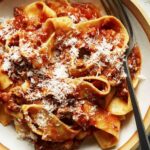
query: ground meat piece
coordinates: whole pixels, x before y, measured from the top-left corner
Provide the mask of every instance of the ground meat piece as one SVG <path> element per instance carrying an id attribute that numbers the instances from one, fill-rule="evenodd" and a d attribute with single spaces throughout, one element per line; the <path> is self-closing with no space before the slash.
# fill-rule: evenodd
<path id="1" fill-rule="evenodd" d="M 35 144 L 35 150 L 77 150 L 79 145 L 80 145 L 81 141 L 76 140 L 74 141 L 68 141 L 61 143 L 57 143 L 42 141 L 44 140 L 39 139 Z"/>

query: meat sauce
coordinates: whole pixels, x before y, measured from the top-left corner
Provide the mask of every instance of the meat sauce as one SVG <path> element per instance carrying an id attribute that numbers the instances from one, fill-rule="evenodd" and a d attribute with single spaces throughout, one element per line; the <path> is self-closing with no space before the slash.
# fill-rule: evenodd
<path id="1" fill-rule="evenodd" d="M 110 43 L 116 39 L 119 35 L 120 34 L 113 29 L 107 27 L 107 29 L 106 29 L 102 27 L 101 28 L 95 27 L 90 27 L 92 28 L 88 28 L 86 32 L 81 32 L 74 30 L 66 34 L 66 35 L 62 33 L 61 34 L 59 33 L 56 34 L 57 39 L 62 39 L 59 41 L 57 41 L 56 49 L 60 50 L 62 54 L 60 58 L 64 60 L 64 62 L 68 62 L 71 59 L 69 54 L 67 54 L 71 48 L 75 46 L 78 49 L 79 53 L 77 57 L 76 64 L 77 69 L 82 69 L 89 65 L 88 62 L 88 61 L 93 53 L 96 53 L 98 47 L 105 37 L 107 43 Z M 88 70 L 84 71 L 83 76 L 88 75 L 96 75 L 99 69 L 100 70 L 101 70 L 103 75 L 106 75 L 110 73 L 113 75 L 117 74 L 117 71 L 114 66 L 113 68 L 107 67 L 109 68 L 105 67 L 99 68 L 99 67 L 95 65 Z M 120 41 L 116 44 L 113 45 L 113 43 L 112 43 L 112 47 L 110 51 L 112 51 L 117 47 L 121 48 L 124 42 L 124 39 L 120 38 Z M 107 61 L 107 55 L 103 54 L 101 54 L 100 59 L 100 61 L 108 66 L 109 64 Z M 70 39 L 75 39 L 77 40 L 75 44 L 74 45 L 68 44 L 66 44 L 66 40 L 67 41 Z M 71 75 L 74 77 L 78 77 L 78 74 L 74 73 Z M 94 61 L 91 63 L 94 63 L 95 59 Z M 112 80 L 111 76 L 110 79 L 111 80 Z M 86 57 L 87 59 L 87 60 L 85 59 Z M 79 76 L 81 75 L 82 77 L 81 73 Z"/>
<path id="2" fill-rule="evenodd" d="M 132 52 L 128 59 L 128 62 L 129 66 L 132 79 L 134 79 L 136 76 L 136 74 L 139 70 L 140 72 L 141 64 L 141 56 L 140 49 L 138 45 L 135 45 L 133 49 L 132 48 Z"/>
<path id="3" fill-rule="evenodd" d="M 78 140 L 68 141 L 61 143 L 57 143 L 44 141 L 39 138 L 37 142 L 35 144 L 35 150 L 74 150 L 78 149 L 79 146 L 81 142 L 81 139 L 80 141 Z"/>
<path id="4" fill-rule="evenodd" d="M 56 11 L 58 17 L 66 16 L 70 17 L 73 21 L 74 23 L 78 23 L 82 21 L 94 19 L 99 18 L 101 16 L 100 12 L 97 7 L 96 7 L 93 5 L 89 3 L 81 3 L 83 4 L 78 3 L 74 3 L 70 5 L 65 4 L 61 4 L 56 2 L 49 2 L 51 1 L 47 2 L 47 5 L 51 8 Z"/>
<path id="5" fill-rule="evenodd" d="M 142 61 L 141 63 L 141 55 L 140 50 L 138 45 L 135 45 L 132 50 L 132 52 L 129 57 L 128 60 L 129 68 L 131 76 L 131 77 L 133 80 L 139 77 L 137 77 L 137 76 L 140 71 Z M 127 85 L 126 81 L 124 79 L 121 84 L 118 86 L 116 92 L 117 90 L 117 96 L 120 97 L 127 102 L 129 94 L 128 92 Z"/>
<path id="6" fill-rule="evenodd" d="M 28 31 L 34 31 L 40 28 L 42 24 L 41 24 L 39 20 L 39 22 L 35 24 L 33 18 L 32 20 L 26 17 L 23 11 L 23 9 L 19 8 L 16 7 L 14 10 L 14 14 L 15 18 L 13 23 L 15 28 L 18 30 L 21 29 Z"/>
<path id="7" fill-rule="evenodd" d="M 88 5 L 88 3 L 84 4 L 75 3 L 73 4 L 72 5 L 73 8 L 72 11 L 68 11 L 68 15 L 70 16 L 73 15 L 74 17 L 74 22 L 77 23 L 81 21 L 95 19 L 100 17 L 101 16 L 98 9 L 93 5 L 89 3 Z"/>
<path id="8" fill-rule="evenodd" d="M 98 42 L 102 41 L 102 37 L 105 37 L 108 42 L 113 41 L 117 36 L 117 32 L 111 29 L 105 29 L 99 30 L 99 29 L 92 27 L 94 28 L 89 28 L 86 33 L 81 33 L 75 32 L 63 37 L 61 42 L 57 45 L 60 49 L 61 50 L 66 49 L 69 47 L 64 47 L 63 42 L 63 41 L 67 41 L 68 38 L 74 37 L 78 40 L 76 44 L 76 46 L 79 50 L 79 56 L 81 56 L 77 59 L 76 63 L 77 67 L 81 68 L 84 67 L 83 58 L 80 54 L 86 55 L 90 55 L 91 53 L 95 51 L 95 45 L 94 43 L 90 43 L 89 45 L 89 41 L 86 41 L 87 37 L 95 39 L 95 43 Z M 130 56 L 129 55 L 128 62 L 132 79 L 134 79 L 136 74 L 139 70 L 141 66 L 141 57 L 138 45 L 133 48 L 133 51 Z M 106 75 L 111 74 L 111 76 L 107 79 L 111 80 L 114 78 L 112 77 L 117 77 L 119 80 L 120 74 L 120 72 L 114 67 L 108 67 L 100 68 L 96 66 L 93 67 L 89 69 L 91 70 L 84 72 L 84 76 L 86 72 L 86 75 L 96 75 L 97 71 L 101 69 L 103 75 L 108 76 Z M 128 98 L 128 92 L 126 82 L 124 78 L 117 87 L 117 96 L 122 97 L 126 102 Z M 116 46 L 121 48 L 123 44 L 123 39 L 121 39 L 119 43 L 116 45 L 112 47 L 112 50 L 116 48 L 114 47 Z M 101 61 L 105 63 L 106 63 L 107 56 L 102 55 L 101 57 Z M 67 62 L 70 59 L 65 57 L 68 55 L 65 56 L 61 58 L 65 58 Z M 83 49 L 84 53 L 83 54 L 82 51 Z M 120 61 L 124 61 L 122 60 L 120 59 Z M 77 76 L 76 73 L 75 76 Z"/>

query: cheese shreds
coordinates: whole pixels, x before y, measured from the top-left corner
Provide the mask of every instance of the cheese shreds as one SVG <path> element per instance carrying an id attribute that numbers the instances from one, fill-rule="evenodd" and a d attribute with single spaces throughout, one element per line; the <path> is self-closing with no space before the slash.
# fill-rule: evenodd
<path id="1" fill-rule="evenodd" d="M 46 92 L 51 93 L 49 94 L 53 95 L 54 98 L 60 102 L 64 101 L 65 99 L 66 101 L 67 95 L 71 94 L 74 90 L 74 88 L 70 85 L 64 82 L 63 80 L 52 79 L 50 80 L 45 80 L 37 85 L 37 86 L 41 88 L 46 89 Z"/>
<path id="2" fill-rule="evenodd" d="M 32 77 L 33 75 L 33 71 L 28 71 L 27 74 L 28 77 Z M 31 78 L 32 80 L 34 79 L 32 78 Z M 32 82 L 32 81 L 31 80 L 31 82 Z M 34 81 L 33 80 L 33 82 L 34 82 Z"/>
<path id="3" fill-rule="evenodd" d="M 30 32 L 32 31 L 27 32 L 21 29 L 17 31 L 16 31 L 11 23 L 13 22 L 13 19 L 9 19 L 7 20 L 6 20 L 1 24 L 2 28 L 0 31 L 0 36 L 9 41 L 8 39 L 15 37 L 21 33 L 23 33 L 19 37 L 19 45 L 17 46 L 11 46 L 9 50 L 13 52 L 3 52 L 7 54 L 3 61 L 2 68 L 4 71 L 8 71 L 9 76 L 13 78 L 15 78 L 19 75 L 23 75 L 24 71 L 28 71 L 26 73 L 27 77 L 31 77 L 35 75 L 38 76 L 44 77 L 49 76 L 49 72 L 48 68 L 45 67 L 47 66 L 41 66 L 40 68 L 36 69 L 33 63 L 37 63 L 42 65 L 43 61 L 40 52 L 41 47 L 40 46 L 36 48 L 34 47 L 33 38 L 35 41 L 42 41 L 39 39 L 38 32 L 42 30 L 40 28 L 39 31 L 35 32 Z M 123 56 L 124 52 L 120 49 L 116 47 L 117 48 L 113 49 L 113 46 L 118 44 L 120 41 L 120 35 L 118 34 L 113 41 L 108 42 L 106 38 L 102 36 L 102 40 L 100 41 L 97 36 L 93 37 L 91 37 L 88 35 L 82 37 L 83 42 L 79 41 L 79 39 L 74 36 L 70 36 L 63 41 L 62 41 L 65 36 L 64 35 L 57 38 L 56 38 L 60 45 L 62 44 L 67 50 L 67 52 L 70 56 L 70 60 L 75 60 L 72 62 L 76 63 L 79 56 L 80 50 L 83 47 L 94 48 L 95 51 L 90 52 L 90 55 L 88 55 L 84 54 L 83 59 L 84 57 L 84 63 L 88 64 L 87 65 L 95 63 L 96 64 L 100 67 L 103 67 L 108 66 L 99 58 L 102 56 L 106 56 L 106 57 L 105 61 L 109 63 L 109 65 L 110 65 L 116 68 L 121 73 L 120 77 L 125 77 L 125 74 L 122 68 L 123 65 L 121 60 Z M 61 62 L 60 58 L 56 60 L 54 60 L 54 68 L 51 72 L 53 78 L 58 79 L 62 79 L 67 78 L 69 77 L 68 68 L 69 62 L 66 62 L 66 64 Z M 34 69 L 32 71 L 31 68 L 26 68 L 26 70 L 21 70 L 22 71 L 18 72 L 18 67 L 23 68 L 26 64 L 26 62 L 23 62 L 22 59 L 24 56 L 27 60 L 29 66 L 32 65 Z M 39 90 L 35 97 L 33 92 L 33 99 L 37 99 L 37 98 L 41 99 L 43 96 Z M 101 70 L 97 70 L 97 75 L 101 75 Z M 53 94 L 55 98 L 60 100 L 61 99 L 56 96 L 53 91 Z M 36 58 L 36 62 L 31 62 L 32 58 Z M 79 31 L 75 29 L 75 34 L 78 34 Z M 17 71 L 16 68 L 16 61 L 17 63 Z M 34 84 L 34 81 L 30 83 Z M 45 34 L 44 32 L 43 35 Z"/>
<path id="4" fill-rule="evenodd" d="M 31 44 L 30 42 L 25 42 L 27 43 L 23 43 L 19 44 L 22 46 L 20 46 L 20 50 L 23 55 L 24 56 L 28 58 L 29 58 L 36 55 L 38 58 L 39 54 L 39 50 L 38 52 L 39 49 L 34 49 L 34 48 Z"/>
<path id="5" fill-rule="evenodd" d="M 120 42 L 121 41 L 120 34 L 117 34 L 117 35 L 113 41 L 112 42 L 113 45 L 118 45 Z"/>
<path id="6" fill-rule="evenodd" d="M 72 58 L 73 57 L 78 58 L 79 54 L 79 52 L 78 48 L 77 48 L 73 45 L 70 50 L 70 54 Z"/>
<path id="7" fill-rule="evenodd" d="M 30 90 L 29 88 L 26 94 L 25 93 L 25 98 L 30 101 L 38 100 L 43 99 L 50 95 L 58 102 L 61 103 L 65 103 L 66 99 L 67 101 L 67 96 L 70 94 L 72 94 L 75 88 L 74 85 L 68 84 L 64 81 L 61 79 L 44 79 L 46 80 L 38 81 L 40 82 L 36 85 L 34 85 L 34 89 L 32 91 L 32 87 Z M 34 90 L 35 89 L 37 90 Z"/>
<path id="8" fill-rule="evenodd" d="M 44 116 L 43 112 L 39 112 L 38 114 L 37 112 L 36 118 L 36 122 L 40 127 L 44 127 L 48 125 L 47 124 L 48 118 L 45 116 Z"/>
<path id="9" fill-rule="evenodd" d="M 45 109 L 50 113 L 52 113 L 57 107 L 57 105 L 52 102 L 51 102 L 44 100 L 43 103 Z"/>
<path id="10" fill-rule="evenodd" d="M 14 47 L 14 51 L 4 52 L 4 56 L 5 56 L 2 63 L 2 70 L 8 72 L 9 77 L 17 77 L 17 74 L 16 76 L 15 72 L 19 73 L 19 71 L 16 66 L 22 65 L 20 63 L 22 60 L 22 58 L 19 51 L 18 52 L 18 48 Z"/>
<path id="11" fill-rule="evenodd" d="M 7 71 L 11 69 L 11 63 L 9 59 L 8 58 L 4 58 L 4 61 L 2 65 L 2 70 Z"/>
<path id="12" fill-rule="evenodd" d="M 106 68 L 108 65 L 112 68 L 117 69 L 120 74 L 120 76 L 115 77 L 115 79 L 116 81 L 126 77 L 123 67 L 123 63 L 124 53 L 126 49 L 119 48 L 118 45 L 121 41 L 121 35 L 119 34 L 116 35 L 114 39 L 110 40 L 107 40 L 103 34 L 101 38 L 98 38 L 100 37 L 96 35 L 93 37 L 93 35 L 92 37 L 87 34 L 84 34 L 81 39 L 78 40 L 74 35 L 71 38 L 70 36 L 63 41 L 61 38 L 62 42 L 60 45 L 62 51 L 64 46 L 65 47 L 66 47 L 68 53 L 70 54 L 71 60 L 73 60 L 75 66 L 78 61 L 76 60 L 80 57 L 78 56 L 83 53 L 83 62 L 86 65 L 92 65 L 92 64 L 96 65 L 100 68 L 102 67 Z M 101 69 L 100 69 L 98 70 L 97 71 L 97 76 L 101 75 Z M 82 34 L 77 32 L 80 32 L 75 30 L 75 35 Z M 109 74 L 110 77 L 113 74 Z M 97 33 L 98 35 L 100 34 L 98 33 Z M 87 53 L 86 51 L 87 48 Z M 85 49 L 85 53 L 84 51 Z M 81 50 L 81 54 L 80 52 Z"/>
<path id="13" fill-rule="evenodd" d="M 38 90 L 34 90 L 36 91 L 31 92 L 29 88 L 26 94 L 25 95 L 25 99 L 26 97 L 27 101 L 31 101 L 43 99 L 42 98 L 45 96 L 42 94 L 43 93 Z"/>
<path id="14" fill-rule="evenodd" d="M 60 63 L 56 63 L 55 66 L 53 74 L 54 78 L 68 78 L 69 77 L 68 70 L 66 66 Z"/>
<path id="15" fill-rule="evenodd" d="M 125 72 L 123 67 L 122 66 L 121 71 L 120 77 L 124 79 L 125 77 L 126 79 L 127 75 Z"/>
<path id="16" fill-rule="evenodd" d="M 0 25 L 2 28 L 0 31 L 0 37 L 3 37 L 4 41 L 5 40 L 11 39 L 9 38 L 12 37 L 12 36 L 16 31 L 13 27 L 12 23 L 13 25 L 12 21 L 13 23 L 13 19 L 4 19 L 2 23 Z"/>
<path id="17" fill-rule="evenodd" d="M 97 51 L 91 55 L 90 62 L 94 62 L 93 61 L 95 62 L 99 61 L 100 55 L 103 54 L 107 56 L 108 55 L 109 55 L 111 50 L 113 46 L 111 43 L 107 43 L 106 39 L 104 37 L 102 41 L 99 45 L 96 45 L 96 49 Z"/>
<path id="18" fill-rule="evenodd" d="M 13 25 L 13 23 L 14 19 L 8 19 L 1 23 L 0 26 L 1 26 L 0 33 L 0 37 L 5 41 L 6 39 L 6 41 L 3 46 L 5 50 L 4 49 L 3 55 L 4 57 L 2 63 L 2 70 L 6 71 L 10 78 L 11 77 L 13 79 L 17 78 L 17 79 L 21 78 L 26 75 L 24 74 L 26 73 L 28 77 L 30 77 L 34 74 L 28 73 L 31 71 L 35 74 L 38 75 L 42 74 L 43 76 L 48 72 L 43 72 L 42 68 L 36 70 L 35 66 L 34 64 L 41 64 L 43 63 L 42 59 L 42 55 L 40 55 L 40 52 L 41 46 L 37 46 L 37 44 L 35 48 L 36 41 L 40 41 L 38 34 L 38 32 L 28 32 L 22 29 L 16 30 L 15 29 Z M 35 62 L 31 60 L 34 58 L 36 58 Z M 33 68 L 35 68 L 35 69 L 31 70 Z M 45 35 L 44 32 L 43 35 Z"/>
<path id="19" fill-rule="evenodd" d="M 16 62 L 17 61 L 21 58 L 21 56 L 19 52 L 20 51 L 14 51 L 14 52 L 10 57 L 11 60 Z"/>
<path id="20" fill-rule="evenodd" d="M 73 21 L 74 22 L 78 21 L 76 17 L 77 16 L 71 15 L 69 15 L 69 19 L 70 17 Z"/>
<path id="21" fill-rule="evenodd" d="M 84 40 L 89 47 L 92 45 L 98 45 L 99 44 L 97 39 L 96 41 L 96 38 L 87 36 L 87 37 L 84 38 Z"/>
<path id="22" fill-rule="evenodd" d="M 86 40 L 92 42 L 90 43 L 95 45 L 96 52 L 92 53 L 89 59 L 88 61 L 87 59 L 87 64 L 91 64 L 94 63 L 98 65 L 100 67 L 105 67 L 108 65 L 104 64 L 108 62 L 110 66 L 117 69 L 120 73 L 120 77 L 122 78 L 126 78 L 126 75 L 123 68 L 123 62 L 124 54 L 125 50 L 120 49 L 117 47 L 112 51 L 113 46 L 118 44 L 121 41 L 118 38 L 111 42 L 107 42 L 106 38 L 104 37 L 103 37 L 101 42 L 99 44 L 95 39 L 87 38 L 86 39 Z M 101 56 L 105 57 L 105 62 L 101 61 Z M 101 74 L 101 73 L 100 69 L 97 73 L 97 76 Z M 116 81 L 120 79 L 116 78 Z M 111 76 L 111 74 L 108 75 Z M 119 80 L 118 82 L 120 82 Z"/>
<path id="23" fill-rule="evenodd" d="M 78 38 L 73 37 L 71 39 L 70 37 L 67 41 L 66 40 L 64 44 L 67 46 L 72 46 L 76 44 L 78 40 L 76 39 Z"/>

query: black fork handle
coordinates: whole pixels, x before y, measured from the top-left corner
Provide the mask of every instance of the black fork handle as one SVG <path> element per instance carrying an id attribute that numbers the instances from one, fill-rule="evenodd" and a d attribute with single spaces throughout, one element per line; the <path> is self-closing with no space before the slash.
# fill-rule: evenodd
<path id="1" fill-rule="evenodd" d="M 131 101 L 133 108 L 135 120 L 138 132 L 140 145 L 140 149 L 143 150 L 150 150 L 150 144 L 148 140 L 148 138 L 146 134 L 142 119 L 139 109 L 138 103 L 135 95 L 133 85 L 132 87 L 132 82 L 128 66 L 128 61 L 126 61 L 128 60 L 124 61 L 124 68 L 125 72 L 127 75 L 126 81 L 127 81 L 128 90 L 130 95 Z"/>

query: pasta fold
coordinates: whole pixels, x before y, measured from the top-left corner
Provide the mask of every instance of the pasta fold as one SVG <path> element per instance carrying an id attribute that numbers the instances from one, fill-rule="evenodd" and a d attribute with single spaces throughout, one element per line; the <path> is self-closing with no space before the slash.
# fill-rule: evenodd
<path id="1" fill-rule="evenodd" d="M 25 7 L 24 10 L 25 13 L 29 18 L 34 19 L 36 20 L 37 18 L 41 20 L 43 22 L 47 20 L 47 18 L 57 17 L 56 16 L 55 10 L 54 12 L 51 8 L 49 8 L 44 2 L 40 1 L 38 1 L 33 3 L 32 3 Z"/>
<path id="2" fill-rule="evenodd" d="M 5 126 L 9 125 L 11 123 L 13 118 L 8 114 L 6 113 L 3 105 L 1 103 L 0 106 L 0 123 L 4 125 Z"/>
<path id="3" fill-rule="evenodd" d="M 94 106 L 90 103 L 86 101 L 83 107 L 83 112 L 89 114 L 90 118 L 90 125 L 95 127 L 96 129 L 93 133 L 97 141 L 100 145 L 102 148 L 107 149 L 105 148 L 110 148 L 116 145 L 118 141 L 119 137 L 120 127 L 120 120 L 119 118 L 104 110 L 100 108 L 97 108 L 93 114 L 91 116 L 91 110 L 93 107 Z"/>
<path id="4" fill-rule="evenodd" d="M 107 110 L 108 108 L 108 112 L 109 110 L 112 114 L 120 116 L 125 115 L 132 111 L 132 105 L 129 93 L 127 95 L 127 100 L 125 100 L 121 97 L 119 97 L 115 95 L 114 96 L 111 100 L 111 102 L 109 104 Z M 139 82 L 139 77 L 141 69 L 141 62 L 137 62 L 139 63 L 139 65 L 136 69 L 135 67 L 135 70 L 130 70 L 133 71 L 134 71 L 134 76 L 132 76 L 132 83 L 135 90 Z M 141 53 L 139 48 L 138 47 L 134 47 L 136 48 L 133 48 L 133 54 L 130 55 L 132 55 L 138 59 L 141 60 Z M 130 57 L 133 57 L 131 56 L 130 56 L 128 61 L 130 61 Z M 123 91 L 123 88 L 122 89 Z"/>
<path id="5" fill-rule="evenodd" d="M 43 140 L 48 141 L 58 142 L 62 142 L 67 140 L 72 139 L 80 132 L 75 130 L 74 130 L 70 128 L 70 127 L 59 120 L 55 115 L 51 114 L 48 113 L 42 106 L 34 104 L 30 105 L 23 105 L 22 108 L 23 113 L 29 127 L 33 132 L 41 136 Z"/>
<path id="6" fill-rule="evenodd" d="M 7 74 L 6 74 L 1 71 L 0 72 L 0 89 L 3 90 L 7 89 L 9 86 L 13 84 L 13 83 L 10 79 Z"/>
<path id="7" fill-rule="evenodd" d="M 82 92 L 85 94 L 86 92 L 86 94 L 90 93 L 94 93 L 100 96 L 104 96 L 108 94 L 109 93 L 111 88 L 109 83 L 107 79 L 104 77 L 100 77 L 91 76 L 87 77 L 83 77 L 81 78 L 83 81 L 84 82 L 80 84 L 80 86 L 81 90 L 83 88 Z M 89 92 L 88 90 L 89 88 Z"/>
<path id="8" fill-rule="evenodd" d="M 125 49 L 126 46 L 129 40 L 129 37 L 127 31 L 124 26 L 121 22 L 121 21 L 116 18 L 112 16 L 104 16 L 102 17 L 101 17 L 97 19 L 92 20 L 83 22 L 76 24 L 76 27 L 79 31 L 86 32 L 87 28 L 96 27 L 97 27 L 101 30 L 102 29 L 113 29 L 113 30 L 118 32 L 116 33 L 120 33 L 121 37 L 123 40 L 122 47 L 120 48 Z"/>

